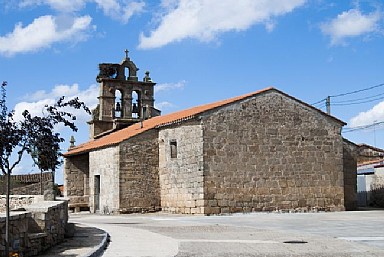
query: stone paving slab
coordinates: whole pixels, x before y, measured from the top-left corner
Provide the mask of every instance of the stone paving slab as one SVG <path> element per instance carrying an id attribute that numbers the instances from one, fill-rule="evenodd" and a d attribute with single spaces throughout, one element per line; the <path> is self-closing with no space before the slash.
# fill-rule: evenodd
<path id="1" fill-rule="evenodd" d="M 102 257 L 119 256 L 149 257 L 147 256 L 162 257 L 175 256 L 179 257 L 202 256 L 212 257 L 217 256 L 272 256 L 276 257 L 285 256 L 297 257 L 302 256 L 317 256 L 321 257 L 332 256 L 352 257 L 365 256 L 376 257 L 384 255 L 384 231 L 380 228 L 384 227 L 384 212 L 380 211 L 373 212 L 349 212 L 300 214 L 290 213 L 284 214 L 266 213 L 239 214 L 224 216 L 201 216 L 173 215 L 162 213 L 139 215 L 118 215 L 114 216 L 100 215 L 72 215 L 71 220 L 103 229 L 111 235 L 111 242 Z"/>

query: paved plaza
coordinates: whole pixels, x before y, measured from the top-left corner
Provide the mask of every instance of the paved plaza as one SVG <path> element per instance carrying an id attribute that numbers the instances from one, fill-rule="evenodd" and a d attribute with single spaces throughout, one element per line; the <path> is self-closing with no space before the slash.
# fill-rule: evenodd
<path id="1" fill-rule="evenodd" d="M 361 211 L 357 212 L 309 213 L 261 213 L 239 214 L 224 216 L 197 216 L 175 215 L 161 213 L 149 214 L 119 215 L 102 215 L 83 213 L 70 215 L 70 221 L 83 228 L 96 227 L 109 233 L 111 242 L 102 254 L 103 257 L 122 256 L 154 256 L 158 257 L 175 256 L 179 257 L 196 256 L 316 256 L 384 256 L 384 211 Z M 95 248 L 101 244 L 100 230 L 94 230 L 93 234 L 83 234 L 74 238 L 77 244 L 77 255 L 73 252 L 66 254 L 64 250 L 57 256 L 97 256 L 90 253 L 90 249 Z M 93 241 L 91 248 L 82 251 L 78 246 L 81 240 L 89 243 Z M 70 247 L 70 239 L 66 246 Z"/>

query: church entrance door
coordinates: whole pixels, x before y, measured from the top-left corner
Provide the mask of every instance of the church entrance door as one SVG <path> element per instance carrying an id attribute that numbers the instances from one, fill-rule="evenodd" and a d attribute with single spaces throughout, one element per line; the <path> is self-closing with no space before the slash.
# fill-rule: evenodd
<path id="1" fill-rule="evenodd" d="M 95 212 L 99 212 L 100 210 L 100 175 L 95 175 L 94 184 L 95 182 L 94 195 L 94 200 Z"/>

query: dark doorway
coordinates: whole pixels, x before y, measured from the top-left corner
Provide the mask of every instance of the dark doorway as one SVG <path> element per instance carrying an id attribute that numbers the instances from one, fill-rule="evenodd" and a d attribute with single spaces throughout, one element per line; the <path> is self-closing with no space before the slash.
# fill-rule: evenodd
<path id="1" fill-rule="evenodd" d="M 95 212 L 101 211 L 100 210 L 100 175 L 95 175 L 94 184 L 94 198 Z"/>

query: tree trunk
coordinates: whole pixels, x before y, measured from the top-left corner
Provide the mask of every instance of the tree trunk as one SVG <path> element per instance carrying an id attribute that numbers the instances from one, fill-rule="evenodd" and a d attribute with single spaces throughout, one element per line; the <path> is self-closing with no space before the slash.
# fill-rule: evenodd
<path id="1" fill-rule="evenodd" d="M 5 248 L 5 256 L 9 256 L 10 234 L 10 223 L 9 225 L 10 218 L 10 192 L 11 184 L 10 186 L 11 180 L 11 176 L 9 172 L 6 176 L 7 176 L 7 181 L 6 200 L 6 229 Z"/>

